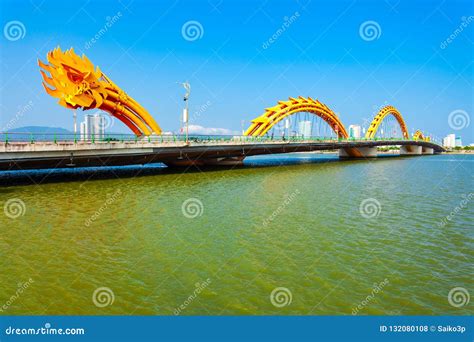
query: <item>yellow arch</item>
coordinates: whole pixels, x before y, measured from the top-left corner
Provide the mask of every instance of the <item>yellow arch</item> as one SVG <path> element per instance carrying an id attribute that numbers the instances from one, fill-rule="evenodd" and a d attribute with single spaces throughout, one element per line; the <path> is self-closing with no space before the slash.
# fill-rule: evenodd
<path id="1" fill-rule="evenodd" d="M 320 102 L 309 97 L 305 98 L 300 96 L 297 98 L 290 97 L 288 101 L 279 101 L 276 106 L 265 109 L 265 113 L 253 120 L 251 125 L 244 134 L 248 136 L 262 136 L 266 133 L 276 124 L 285 118 L 293 114 L 300 112 L 308 112 L 317 115 L 327 123 L 337 135 L 340 138 L 348 138 L 348 134 L 344 126 L 335 113 L 325 105 Z"/>
<path id="2" fill-rule="evenodd" d="M 366 138 L 374 138 L 377 132 L 380 125 L 386 116 L 393 115 L 396 119 L 400 126 L 403 136 L 403 138 L 408 139 L 409 135 L 407 127 L 401 114 L 395 107 L 391 106 L 384 106 L 378 113 L 374 118 L 369 127 L 366 133 Z"/>
<path id="3" fill-rule="evenodd" d="M 429 137 L 425 137 L 421 130 L 417 130 L 413 136 L 413 140 L 417 140 L 430 141 L 430 138 Z"/>

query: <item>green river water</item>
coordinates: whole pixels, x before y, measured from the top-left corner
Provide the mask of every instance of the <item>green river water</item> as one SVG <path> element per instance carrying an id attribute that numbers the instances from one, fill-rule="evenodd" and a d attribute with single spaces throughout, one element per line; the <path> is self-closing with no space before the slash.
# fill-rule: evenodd
<path id="1" fill-rule="evenodd" d="M 120 176 L 121 168 L 109 171 L 109 179 L 95 179 L 93 170 L 78 177 L 71 173 L 64 175 L 69 181 L 44 182 L 41 174 L 33 179 L 38 185 L 9 185 L 15 174 L 3 178 L 0 197 L 0 314 L 187 315 L 349 315 L 353 314 L 400 315 L 459 315 L 472 313 L 473 304 L 466 299 L 464 291 L 474 296 L 473 275 L 473 178 L 474 156 L 460 155 L 445 155 L 339 162 L 334 155 L 305 153 L 247 159 L 245 167 L 192 172 L 170 171 L 153 166 L 138 168 L 139 177 Z M 463 288 L 456 299 L 448 295 L 454 288 Z"/>

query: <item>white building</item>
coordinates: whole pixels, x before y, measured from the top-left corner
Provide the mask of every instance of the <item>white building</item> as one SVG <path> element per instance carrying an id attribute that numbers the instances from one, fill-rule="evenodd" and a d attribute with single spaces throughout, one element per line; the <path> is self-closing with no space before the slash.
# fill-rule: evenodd
<path id="1" fill-rule="evenodd" d="M 462 141 L 460 136 L 459 136 L 455 138 L 455 146 L 458 147 L 462 147 L 463 145 L 462 146 Z"/>
<path id="2" fill-rule="evenodd" d="M 88 131 L 87 126 L 85 121 L 80 123 L 80 140 L 83 141 L 88 140 Z"/>
<path id="3" fill-rule="evenodd" d="M 350 125 L 349 128 L 349 136 L 352 138 L 361 138 L 361 135 L 362 129 L 360 125 Z"/>
<path id="4" fill-rule="evenodd" d="M 300 137 L 304 137 L 307 138 L 311 137 L 311 131 L 312 133 L 311 121 L 302 121 L 298 122 L 298 134 Z"/>
<path id="5" fill-rule="evenodd" d="M 450 134 L 443 138 L 443 146 L 445 147 L 452 148 L 456 146 L 456 139 L 455 134 Z"/>
<path id="6" fill-rule="evenodd" d="M 92 115 L 90 114 L 85 115 L 84 121 L 80 125 L 80 134 L 81 140 L 85 141 L 92 140 L 100 140 L 105 138 L 105 131 L 106 121 L 104 116 L 97 113 Z"/>

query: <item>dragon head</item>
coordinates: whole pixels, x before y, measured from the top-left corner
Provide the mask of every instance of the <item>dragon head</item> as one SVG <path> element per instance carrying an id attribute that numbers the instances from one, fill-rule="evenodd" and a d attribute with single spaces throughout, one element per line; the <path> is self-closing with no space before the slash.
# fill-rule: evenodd
<path id="1" fill-rule="evenodd" d="M 59 99 L 59 104 L 67 108 L 81 108 L 85 109 L 98 108 L 102 105 L 103 101 L 107 96 L 106 86 L 107 82 L 103 77 L 102 73 L 98 67 L 94 68 L 94 66 L 85 55 L 81 57 L 76 54 L 72 48 L 63 53 L 59 47 L 47 53 L 47 58 L 49 65 L 39 62 L 40 67 L 50 73 L 51 77 L 48 77 L 44 71 L 40 69 L 43 79 L 43 86 L 48 94 Z"/>
<path id="2" fill-rule="evenodd" d="M 47 54 L 48 65 L 38 60 L 39 66 L 45 70 L 40 70 L 43 80 L 44 89 L 50 95 L 59 99 L 59 104 L 67 108 L 74 109 L 80 108 L 84 110 L 96 108 L 106 111 L 126 124 L 137 136 L 154 134 L 161 134 L 161 129 L 147 111 L 129 96 L 100 71 L 99 67 L 95 67 L 85 55 L 78 56 L 72 48 L 64 52 L 58 47 Z"/>

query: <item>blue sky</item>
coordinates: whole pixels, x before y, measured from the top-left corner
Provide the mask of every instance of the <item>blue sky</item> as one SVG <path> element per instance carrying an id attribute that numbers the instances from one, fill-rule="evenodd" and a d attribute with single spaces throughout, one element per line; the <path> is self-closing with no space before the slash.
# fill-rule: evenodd
<path id="1" fill-rule="evenodd" d="M 242 119 L 245 125 L 279 100 L 299 95 L 317 98 L 338 113 L 346 126 L 370 120 L 380 106 L 391 104 L 398 108 L 404 116 L 410 131 L 420 129 L 440 137 L 452 132 L 462 136 L 464 144 L 473 142 L 473 123 L 461 125 L 462 129 L 456 130 L 449 126 L 448 117 L 453 111 L 470 121 L 473 114 L 473 73 L 474 11 L 472 1 L 309 1 L 224 1 L 220 0 L 188 1 L 84 1 L 2 0 L 0 18 L 4 31 L 1 37 L 0 127 L 17 127 L 33 125 L 54 126 L 72 129 L 72 112 L 59 106 L 42 88 L 36 60 L 58 45 L 65 49 L 73 46 L 77 52 L 83 52 L 117 84 L 149 110 L 164 130 L 178 130 L 183 91 L 175 82 L 189 80 L 192 86 L 190 105 L 192 124 L 210 128 L 223 128 L 239 132 Z M 182 26 L 189 21 L 196 21 L 202 26 L 201 37 L 192 41 L 183 38 Z M 20 39 L 6 39 L 5 26 L 12 21 L 20 21 L 26 30 Z M 379 28 L 375 39 L 360 33 L 361 26 L 368 21 L 375 22 Z M 105 25 L 108 19 L 119 13 L 120 17 L 95 43 L 87 44 Z M 126 127 L 116 121 L 111 131 L 127 132 Z M 288 19 L 292 23 L 277 33 Z M 278 38 L 268 42 L 274 34 Z"/>

